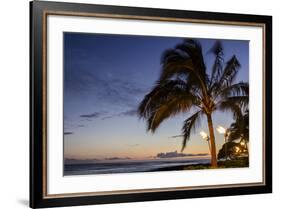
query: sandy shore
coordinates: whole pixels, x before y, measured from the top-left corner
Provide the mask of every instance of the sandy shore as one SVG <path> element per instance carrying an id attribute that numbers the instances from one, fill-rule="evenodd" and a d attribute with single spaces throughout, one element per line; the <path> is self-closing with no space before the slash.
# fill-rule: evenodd
<path id="1" fill-rule="evenodd" d="M 205 164 L 193 164 L 187 165 L 173 166 L 161 168 L 155 169 L 150 171 L 168 171 L 187 170 L 191 170 L 208 169 L 212 169 L 211 164 L 207 163 Z M 216 168 L 236 168 L 249 167 L 249 165 L 248 158 L 242 158 L 240 159 L 234 160 L 230 160 L 226 162 L 224 161 L 219 161 L 218 163 L 218 167 Z"/>
<path id="2" fill-rule="evenodd" d="M 149 171 L 149 172 L 158 171 L 171 171 L 184 170 L 188 170 L 203 169 L 205 168 L 206 170 L 209 166 L 210 168 L 210 164 L 190 164 L 192 165 L 187 165 L 173 166 L 161 168 L 154 169 Z"/>

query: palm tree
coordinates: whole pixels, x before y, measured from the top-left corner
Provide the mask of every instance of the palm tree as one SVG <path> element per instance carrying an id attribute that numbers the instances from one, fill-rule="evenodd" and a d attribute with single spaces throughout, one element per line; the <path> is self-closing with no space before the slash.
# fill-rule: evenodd
<path id="1" fill-rule="evenodd" d="M 228 142 L 226 142 L 219 151 L 218 154 L 218 159 L 229 158 L 231 160 L 237 159 L 241 154 L 240 152 L 237 152 L 237 148 L 239 151 L 243 151 L 244 147 L 239 143 L 234 142 L 230 141 Z M 227 149 L 227 153 L 226 154 L 225 149 Z"/>
<path id="2" fill-rule="evenodd" d="M 222 44 L 218 41 L 214 45 L 210 51 L 215 57 L 214 63 L 210 75 L 207 74 L 202 51 L 201 45 L 198 41 L 191 39 L 184 39 L 182 43 L 171 49 L 166 50 L 162 56 L 161 63 L 162 69 L 160 77 L 153 89 L 145 96 L 139 106 L 138 111 L 140 118 L 146 119 L 147 125 L 147 131 L 154 133 L 161 123 L 165 120 L 180 113 L 193 113 L 184 122 L 182 128 L 182 134 L 183 138 L 182 147 L 183 152 L 187 142 L 190 138 L 191 132 L 195 130 L 196 126 L 204 114 L 207 118 L 211 148 L 211 163 L 213 167 L 217 167 L 216 149 L 212 115 L 215 110 L 231 110 L 236 115 L 240 105 L 248 104 L 248 83 L 242 82 L 233 84 L 238 71 L 240 67 L 240 63 L 234 55 L 225 64 Z"/>
<path id="3" fill-rule="evenodd" d="M 247 151 L 247 144 L 249 141 L 249 111 L 247 108 L 244 113 L 243 115 L 243 110 L 241 110 L 241 111 L 234 122 L 233 122 L 227 130 L 228 136 L 227 135 L 228 141 L 233 141 L 239 139 L 240 139 L 240 143 L 243 142 L 245 143 L 246 149 Z"/>

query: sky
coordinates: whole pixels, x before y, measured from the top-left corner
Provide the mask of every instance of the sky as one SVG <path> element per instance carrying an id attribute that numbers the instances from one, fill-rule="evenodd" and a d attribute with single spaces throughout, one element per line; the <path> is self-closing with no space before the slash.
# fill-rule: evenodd
<path id="1" fill-rule="evenodd" d="M 163 122 L 154 134 L 146 131 L 146 122 L 137 116 L 136 112 L 138 105 L 146 94 L 151 90 L 158 79 L 161 71 L 160 59 L 163 52 L 182 42 L 184 38 L 178 37 L 169 37 L 122 35 L 75 33 L 65 32 L 64 37 L 64 137 L 64 158 L 79 159 L 94 159 L 117 158 L 143 159 L 155 157 L 159 153 L 164 152 L 181 151 L 182 138 L 170 138 L 181 133 L 182 122 L 193 112 L 183 114 L 169 119 Z M 242 66 L 235 81 L 243 81 L 248 82 L 249 70 L 249 45 L 247 40 L 221 40 L 224 48 L 225 62 L 235 54 Z M 202 124 L 192 135 L 183 153 L 188 154 L 209 153 L 208 143 L 200 137 L 199 132 L 204 131 L 208 133 L 206 119 L 203 117 Z M 206 39 L 198 39 L 201 43 L 207 71 L 211 69 L 214 59 L 214 55 L 208 52 L 216 40 Z M 214 127 L 221 125 L 227 128 L 233 121 L 231 113 L 216 112 L 213 116 Z M 217 148 L 217 152 L 224 140 L 222 135 L 215 133 Z"/>

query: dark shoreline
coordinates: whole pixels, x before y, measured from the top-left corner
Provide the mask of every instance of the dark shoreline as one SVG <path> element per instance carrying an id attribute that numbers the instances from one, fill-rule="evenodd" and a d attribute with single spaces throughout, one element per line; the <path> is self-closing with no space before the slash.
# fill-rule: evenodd
<path id="1" fill-rule="evenodd" d="M 159 168 L 152 169 L 144 171 L 125 172 L 121 173 L 117 172 L 119 173 L 104 173 L 86 174 L 66 174 L 68 173 L 64 171 L 64 176 L 68 176 L 85 175 L 95 175 L 112 174 L 121 174 L 138 173 L 147 173 L 151 172 L 168 171 L 177 171 L 190 170 L 207 169 L 208 169 L 209 166 L 210 168 L 210 164 L 208 163 L 204 164 L 194 164 L 186 165 L 170 166 Z"/>
<path id="2" fill-rule="evenodd" d="M 141 172 L 146 173 L 151 172 L 170 171 L 176 171 L 191 170 L 195 170 L 214 169 L 233 168 L 244 168 L 249 167 L 249 162 L 248 158 L 242 158 L 238 159 L 225 161 L 218 161 L 218 167 L 214 168 L 212 167 L 210 163 L 196 163 L 185 165 L 168 166 L 159 168 L 152 169 L 144 171 L 124 172 L 115 172 L 109 173 L 111 172 L 101 173 L 92 173 L 94 174 L 89 173 L 85 173 L 69 174 L 69 172 L 64 170 L 64 176 L 86 175 L 95 175 L 108 174 L 135 173 L 139 173 Z"/>
<path id="3" fill-rule="evenodd" d="M 178 166 L 174 166 L 166 167 L 150 170 L 149 172 L 162 171 L 168 171 L 187 170 L 198 170 L 209 169 L 213 169 L 215 168 L 212 168 L 210 163 L 201 163 L 197 164 L 183 165 Z M 230 168 L 242 168 L 249 167 L 249 162 L 248 158 L 240 158 L 240 159 L 225 161 L 218 161 L 218 167 L 216 168 L 214 169 Z"/>
<path id="4" fill-rule="evenodd" d="M 165 171 L 174 171 L 187 170 L 191 170 L 195 167 L 207 167 L 206 168 L 210 166 L 210 164 L 208 163 L 204 164 L 194 164 L 186 165 L 172 166 L 160 168 L 154 169 L 147 171 L 145 172 L 150 172 Z M 197 168 L 199 169 L 201 168 Z"/>

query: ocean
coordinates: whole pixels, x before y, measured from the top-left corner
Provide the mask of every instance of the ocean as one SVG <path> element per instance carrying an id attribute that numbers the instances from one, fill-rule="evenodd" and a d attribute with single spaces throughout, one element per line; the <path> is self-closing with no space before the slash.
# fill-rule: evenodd
<path id="1" fill-rule="evenodd" d="M 80 175 L 103 174 L 126 173 L 142 172 L 146 172 L 172 170 L 177 170 L 177 167 L 194 164 L 201 164 L 210 163 L 210 159 L 202 158 L 186 158 L 182 159 L 160 159 L 138 160 L 119 160 L 105 161 L 99 162 L 101 161 L 96 161 L 91 163 L 87 162 L 87 163 L 80 162 L 70 163 L 64 163 L 64 176 L 75 175 Z"/>

